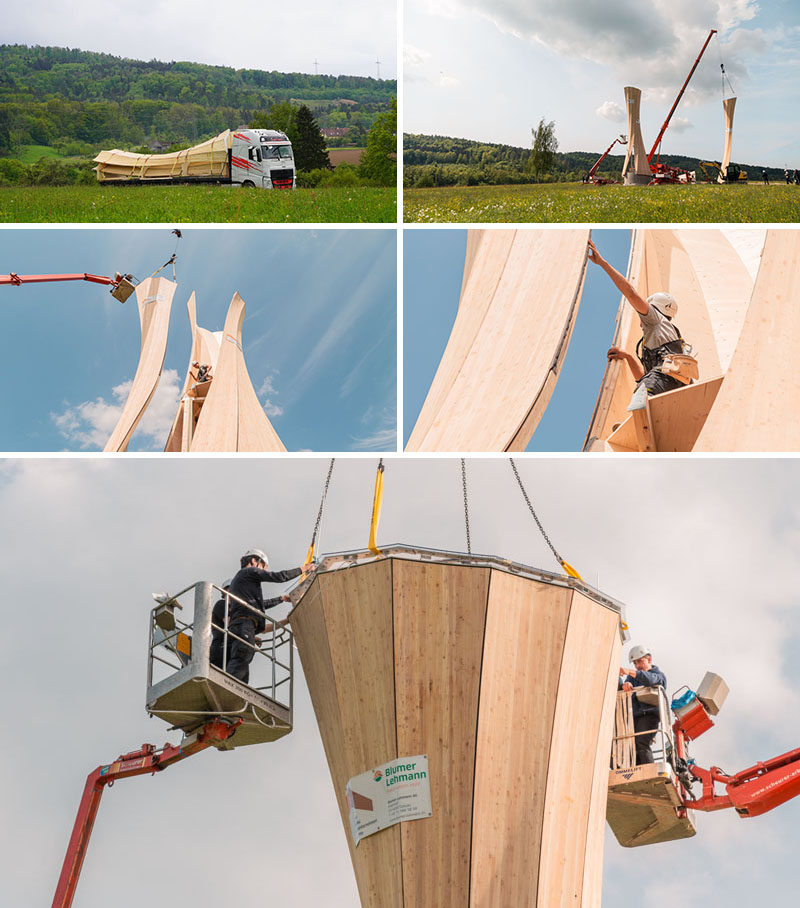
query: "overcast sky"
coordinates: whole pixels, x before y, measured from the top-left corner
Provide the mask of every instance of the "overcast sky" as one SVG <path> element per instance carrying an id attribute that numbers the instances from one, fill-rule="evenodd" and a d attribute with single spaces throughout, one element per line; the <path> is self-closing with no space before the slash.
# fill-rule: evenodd
<path id="1" fill-rule="evenodd" d="M 129 450 L 162 451 L 177 408 L 192 345 L 186 303 L 195 290 L 198 325 L 213 331 L 222 330 L 227 309 L 236 290 L 244 297 L 243 351 L 252 383 L 266 412 L 288 450 L 396 450 L 396 230 L 226 229 L 185 230 L 178 246 L 177 287 L 172 305 L 166 360 L 158 388 L 134 436 Z M 105 287 L 80 281 L 0 287 L 0 324 L 6 338 L 13 338 L 0 362 L 0 381 L 5 389 L 0 428 L 0 451 L 102 450 L 118 418 L 138 364 L 141 334 L 135 296 L 120 306 Z M 87 272 L 100 275 L 130 272 L 142 280 L 166 262 L 177 244 L 169 229 L 8 229 L 2 230 L 0 273 L 39 274 Z M 171 267 L 160 273 L 172 279 Z"/>
<path id="2" fill-rule="evenodd" d="M 375 0 L 367 4 L 354 0 L 342 0 L 335 4 L 312 0 L 270 4 L 252 0 L 243 0 L 230 9 L 212 0 L 152 0 L 144 7 L 133 0 L 115 2 L 112 20 L 88 0 L 80 0 L 66 5 L 58 0 L 43 0 L 33 8 L 21 3 L 4 9 L 2 39 L 4 43 L 64 46 L 142 60 L 186 61 L 240 68 L 315 73 L 315 59 L 320 74 L 377 76 L 376 60 L 380 60 L 380 77 L 396 79 L 396 5 L 394 0 Z"/>
<path id="3" fill-rule="evenodd" d="M 602 152 L 626 127 L 623 88 L 630 85 L 643 89 L 641 119 L 644 142 L 649 150 L 710 29 L 717 29 L 663 141 L 662 151 L 719 160 L 723 150 L 721 59 L 738 98 L 734 120 L 732 161 L 781 167 L 800 167 L 800 129 L 792 111 L 796 108 L 800 61 L 800 9 L 794 0 L 653 0 L 645 5 L 633 0 L 615 0 L 614 4 L 583 0 L 406 0 L 404 40 L 404 132 L 446 135 L 530 147 L 530 130 L 542 118 L 555 121 L 560 150 Z"/>
<path id="4" fill-rule="evenodd" d="M 296 566 L 305 556 L 328 462 L 320 458 L 136 460 L 65 458 L 0 462 L 0 495 L 4 640 L 0 662 L 10 692 L 0 770 L 4 822 L 0 829 L 5 904 L 49 905 L 87 773 L 148 741 L 158 745 L 177 736 L 144 712 L 147 627 L 152 591 L 175 591 L 198 579 L 225 580 L 247 547 L 264 547 L 275 569 Z M 633 639 L 651 648 L 671 690 L 698 683 L 707 669 L 722 674 L 732 690 L 715 726 L 693 749 L 698 762 L 736 771 L 799 746 L 796 670 L 799 641 L 800 470 L 796 459 L 602 459 L 581 457 L 522 461 L 519 468 L 541 518 L 560 552 L 589 582 L 626 603 Z M 224 753 L 206 752 L 157 776 L 123 780 L 104 795 L 76 901 L 83 908 L 192 904 L 197 906 L 278 904 L 286 908 L 356 908 L 358 903 L 346 846 L 306 686 L 298 672 L 294 732 L 279 742 Z M 732 810 L 701 817 L 697 838 L 630 851 L 607 836 L 604 905 L 639 903 L 656 908 L 793 904 L 800 880 L 796 856 L 800 800 L 758 818 L 741 820 Z M 459 461 L 388 458 L 379 543 L 401 542 L 454 550 L 465 549 Z M 530 519 L 505 459 L 468 460 L 473 549 L 556 571 L 557 567 Z M 323 524 L 320 552 L 366 547 L 376 459 L 337 460 Z"/>

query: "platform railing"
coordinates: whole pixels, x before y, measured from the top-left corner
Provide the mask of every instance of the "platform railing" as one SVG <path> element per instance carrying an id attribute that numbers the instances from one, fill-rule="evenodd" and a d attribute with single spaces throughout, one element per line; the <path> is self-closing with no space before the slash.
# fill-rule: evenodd
<path id="1" fill-rule="evenodd" d="M 160 598 L 150 614 L 147 680 L 148 689 L 152 686 L 158 667 L 162 666 L 162 678 L 180 670 L 190 663 L 203 677 L 209 677 L 212 667 L 210 660 L 214 603 L 221 598 L 225 603 L 223 626 L 213 625 L 214 630 L 222 635 L 222 670 L 226 675 L 232 641 L 253 650 L 253 659 L 250 665 L 250 680 L 247 686 L 288 709 L 293 706 L 293 675 L 294 651 L 292 630 L 254 608 L 245 601 L 209 581 L 199 581 L 171 596 Z M 265 630 L 257 631 L 255 645 L 229 630 L 229 617 L 234 605 L 253 615 L 257 628 L 265 624 Z"/>
<path id="2" fill-rule="evenodd" d="M 651 748 L 655 762 L 659 762 L 673 764 L 674 744 L 672 728 L 670 720 L 670 710 L 665 691 L 661 686 L 654 688 L 636 687 L 629 691 L 619 690 L 617 694 L 615 718 L 615 732 L 612 744 L 611 766 L 612 770 L 632 768 L 636 766 L 636 738 L 645 735 L 656 734 Z M 633 716 L 633 695 L 645 691 L 656 691 L 658 701 L 659 725 L 657 729 L 635 732 Z"/>

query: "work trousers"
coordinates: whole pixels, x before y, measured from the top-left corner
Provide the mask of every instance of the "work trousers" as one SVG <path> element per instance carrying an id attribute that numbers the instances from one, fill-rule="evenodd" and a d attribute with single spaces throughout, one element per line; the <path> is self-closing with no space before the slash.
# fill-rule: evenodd
<path id="1" fill-rule="evenodd" d="M 652 745 L 656 736 L 655 731 L 659 726 L 659 718 L 658 714 L 645 714 L 634 717 L 634 729 L 637 734 L 635 739 L 636 759 L 636 765 L 648 764 L 652 764 L 654 761 L 652 750 Z M 638 732 L 652 731 L 652 734 L 645 734 L 639 735 Z"/>
<path id="2" fill-rule="evenodd" d="M 213 636 L 209 651 L 210 663 L 219 669 L 223 669 L 223 664 L 224 642 L 226 638 L 221 632 Z M 228 647 L 228 660 L 230 660 L 230 647 Z"/>
<path id="3" fill-rule="evenodd" d="M 229 653 L 227 669 L 227 673 L 246 684 L 249 684 L 249 666 L 254 656 L 254 651 L 256 631 L 255 622 L 247 618 L 241 618 L 232 622 L 229 626 L 229 633 L 248 642 L 249 646 L 232 636 L 229 637 Z"/>
<path id="4" fill-rule="evenodd" d="M 649 395 L 654 396 L 678 388 L 684 387 L 684 384 L 672 376 L 661 372 L 657 369 L 653 369 L 646 373 L 637 385 L 637 387 L 642 384 L 646 387 Z"/>

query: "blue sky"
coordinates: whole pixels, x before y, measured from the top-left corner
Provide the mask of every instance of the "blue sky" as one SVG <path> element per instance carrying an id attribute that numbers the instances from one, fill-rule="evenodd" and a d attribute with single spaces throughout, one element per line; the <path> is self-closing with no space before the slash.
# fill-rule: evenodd
<path id="1" fill-rule="evenodd" d="M 445 348 L 456 315 L 462 281 L 467 230 L 421 229 L 404 230 L 404 366 L 403 431 L 405 444 L 412 431 Z M 577 321 L 562 371 L 549 405 L 527 449 L 531 451 L 578 451 L 582 447 L 606 363 L 605 353 L 611 342 L 620 296 L 604 272 L 589 263 Z M 602 255 L 624 274 L 627 269 L 631 231 L 619 229 L 599 229 L 591 233 Z"/>
<path id="2" fill-rule="evenodd" d="M 55 458 L 0 461 L 0 587 L 4 592 L 3 629 L 10 644 L 0 650 L 2 676 L 24 685 L 24 696 L 0 754 L 3 803 L 4 904 L 15 906 L 47 905 L 51 900 L 86 773 L 145 742 L 179 741 L 163 722 L 145 716 L 145 671 L 150 593 L 228 577 L 244 549 L 265 548 L 275 569 L 292 567 L 305 557 L 328 464 L 326 458 L 160 458 Z M 707 669 L 721 675 L 732 689 L 714 728 L 691 748 L 701 766 L 718 765 L 732 773 L 800 746 L 797 666 L 800 626 L 797 592 L 800 587 L 800 465 L 797 458 L 561 458 L 518 458 L 519 473 L 554 544 L 591 584 L 626 604 L 633 641 L 647 645 L 667 677 L 669 692 L 698 683 Z M 201 906 L 271 903 L 287 908 L 356 908 L 359 904 L 345 838 L 301 666 L 297 667 L 294 732 L 276 743 L 205 753 L 155 776 L 122 781 L 104 795 L 75 902 L 83 908 L 134 908 L 144 902 Z M 797 857 L 800 797 L 762 816 L 741 820 L 732 809 L 700 817 L 696 838 L 629 851 L 607 835 L 603 884 L 605 908 L 634 904 L 655 908 L 751 908 L 758 904 L 795 905 L 800 881 Z M 463 551 L 465 543 L 460 467 L 457 458 L 387 457 L 379 545 L 395 542 Z M 527 511 L 505 458 L 468 459 L 472 549 L 551 570 L 558 569 Z M 322 526 L 319 553 L 366 547 L 377 457 L 337 459 Z M 665 489 L 678 498 L 682 532 L 671 535 L 664 553 L 635 543 L 648 516 L 642 500 L 647 489 Z M 44 598 L 34 625 L 28 608 L 31 580 L 44 572 L 57 579 L 57 595 Z M 187 535 L 187 516 L 202 513 L 203 531 Z M 24 646 L 35 626 L 36 644 Z"/>
<path id="3" fill-rule="evenodd" d="M 643 89 L 641 121 L 646 148 L 650 148 L 711 27 L 717 29 L 663 140 L 662 151 L 719 160 L 723 147 L 721 59 L 738 98 L 734 122 L 732 161 L 780 167 L 800 167 L 800 129 L 794 112 L 800 80 L 800 8 L 794 0 L 653 0 L 644 6 L 635 0 L 619 0 L 609 5 L 590 0 L 446 0 L 409 0 L 405 3 L 404 98 L 404 132 L 446 135 L 530 147 L 530 130 L 542 118 L 555 121 L 560 151 L 603 151 L 620 132 L 626 132 L 623 87 L 633 85 Z"/>
<path id="4" fill-rule="evenodd" d="M 198 324 L 213 331 L 221 330 L 234 291 L 242 294 L 247 307 L 243 330 L 244 355 L 255 391 L 288 450 L 396 450 L 396 230 L 274 230 L 228 228 L 224 230 L 184 230 L 178 249 L 177 290 L 173 300 L 167 353 L 160 385 L 129 449 L 162 451 L 185 375 L 191 340 L 185 304 L 192 289 L 196 292 Z M 0 287 L 2 332 L 8 342 L 0 366 L 4 400 L 0 430 L 0 451 L 99 450 L 110 432 L 139 360 L 140 331 L 135 296 L 122 306 L 111 298 L 106 287 L 81 282 Z M 130 230 L 3 230 L 0 273 L 36 274 L 85 272 L 110 276 L 117 270 L 145 278 L 167 261 L 176 241 L 167 228 Z"/>

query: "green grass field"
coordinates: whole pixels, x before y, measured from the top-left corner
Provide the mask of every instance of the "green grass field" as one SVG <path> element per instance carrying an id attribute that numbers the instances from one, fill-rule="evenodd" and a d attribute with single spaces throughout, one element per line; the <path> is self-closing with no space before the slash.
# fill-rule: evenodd
<path id="1" fill-rule="evenodd" d="M 333 187 L 287 191 L 248 190 L 224 186 L 151 186 L 107 187 L 96 185 L 62 187 L 0 187 L 0 222 L 100 222 L 163 223 L 222 222 L 258 223 L 357 222 L 382 223 L 396 221 L 396 192 L 395 188 L 357 187 Z"/>
<path id="2" fill-rule="evenodd" d="M 613 185 L 601 187 L 573 183 L 512 186 L 483 186 L 404 190 L 404 222 L 500 222 L 589 223 L 593 222 L 636 223 L 740 223 L 796 222 L 800 219 L 800 187 L 785 184 L 713 185 L 705 184 L 644 187 Z"/>
<path id="3" fill-rule="evenodd" d="M 20 147 L 18 151 L 14 156 L 23 163 L 27 165 L 32 164 L 43 158 L 61 159 L 62 157 L 56 150 L 48 146 L 36 145 L 26 145 Z"/>

